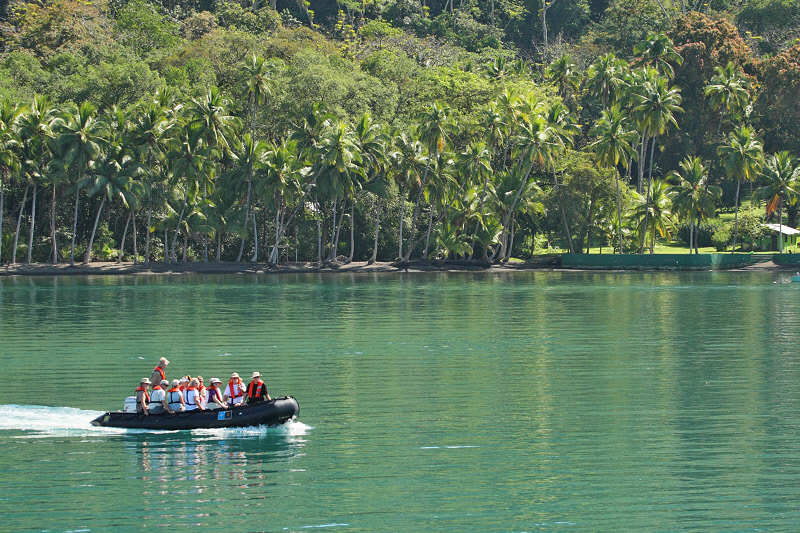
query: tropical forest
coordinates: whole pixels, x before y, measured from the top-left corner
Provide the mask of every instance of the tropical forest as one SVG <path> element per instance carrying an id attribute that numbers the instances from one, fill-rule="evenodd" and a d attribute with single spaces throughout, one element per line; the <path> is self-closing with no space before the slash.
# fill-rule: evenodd
<path id="1" fill-rule="evenodd" d="M 321 262 L 444 260 L 508 262 L 554 253 L 632 254 L 754 251 L 767 222 L 796 227 L 800 213 L 800 2 L 789 0 L 234 0 L 0 0 L 0 263 L 179 262 Z"/>

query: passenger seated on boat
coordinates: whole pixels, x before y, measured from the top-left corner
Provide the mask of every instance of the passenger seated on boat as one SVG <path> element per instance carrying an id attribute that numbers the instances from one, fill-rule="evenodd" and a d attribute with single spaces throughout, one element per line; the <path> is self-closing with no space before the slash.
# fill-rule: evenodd
<path id="1" fill-rule="evenodd" d="M 186 376 L 180 378 L 180 383 L 179 387 L 182 392 L 184 393 L 184 397 L 185 397 L 185 393 L 189 386 L 189 384 L 191 380 L 191 376 Z"/>
<path id="2" fill-rule="evenodd" d="M 247 403 L 250 404 L 271 400 L 270 396 L 269 396 L 266 384 L 262 381 L 260 372 L 255 371 L 252 376 L 252 380 L 248 386 L 247 393 Z"/>
<path id="3" fill-rule="evenodd" d="M 222 400 L 232 406 L 237 405 L 242 405 L 244 402 L 246 390 L 242 381 L 237 372 L 233 372 L 229 383 L 226 387 Z"/>
<path id="4" fill-rule="evenodd" d="M 169 407 L 166 396 L 166 390 L 169 386 L 169 382 L 165 380 L 161 380 L 159 384 L 155 386 L 151 395 L 150 398 L 149 410 L 150 414 L 162 414 L 165 412 L 174 413 Z"/>
<path id="5" fill-rule="evenodd" d="M 149 408 L 150 398 L 147 389 L 150 384 L 150 380 L 147 378 L 142 378 L 139 387 L 136 388 L 136 412 L 140 414 L 149 415 Z"/>
<path id="6" fill-rule="evenodd" d="M 211 378 L 210 383 L 211 387 L 207 391 L 208 394 L 207 399 L 207 409 L 211 410 L 220 409 L 227 409 L 228 405 L 222 400 L 222 394 L 219 389 L 221 382 L 218 378 Z"/>
<path id="7" fill-rule="evenodd" d="M 201 402 L 198 390 L 199 383 L 197 379 L 193 378 L 190 383 L 188 388 L 186 392 L 186 397 L 185 401 L 186 411 L 200 410 L 204 410 L 200 402 Z"/>
<path id="8" fill-rule="evenodd" d="M 171 381 L 171 388 L 167 392 L 167 400 L 169 409 L 173 412 L 181 412 L 185 411 L 185 403 L 183 394 L 179 387 L 179 380 L 175 379 Z"/>
<path id="9" fill-rule="evenodd" d="M 150 378 L 154 390 L 161 382 L 161 381 L 166 380 L 165 371 L 166 367 L 170 362 L 164 357 L 160 357 L 158 365 L 154 369 Z"/>
<path id="10" fill-rule="evenodd" d="M 207 407 L 207 390 L 204 384 L 204 378 L 201 376 L 197 376 L 198 383 L 198 391 L 200 399 L 199 405 L 204 409 L 208 408 Z"/>

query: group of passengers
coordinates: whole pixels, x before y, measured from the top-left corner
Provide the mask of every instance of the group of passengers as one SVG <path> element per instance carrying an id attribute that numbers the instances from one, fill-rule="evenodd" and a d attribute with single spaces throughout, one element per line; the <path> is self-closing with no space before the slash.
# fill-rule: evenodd
<path id="1" fill-rule="evenodd" d="M 249 404 L 271 400 L 266 385 L 262 380 L 260 372 L 253 372 L 252 379 L 247 388 L 236 372 L 232 373 L 231 377 L 223 392 L 219 391 L 222 383 L 218 378 L 211 378 L 208 389 L 204 385 L 203 376 L 192 377 L 188 376 L 170 381 L 166 380 L 165 370 L 170 361 L 162 357 L 153 371 L 151 378 L 142 378 L 136 392 L 136 412 L 144 415 L 168 413 L 172 414 L 185 411 L 225 409 L 243 405 L 245 401 Z M 152 386 L 152 393 L 147 392 Z"/>

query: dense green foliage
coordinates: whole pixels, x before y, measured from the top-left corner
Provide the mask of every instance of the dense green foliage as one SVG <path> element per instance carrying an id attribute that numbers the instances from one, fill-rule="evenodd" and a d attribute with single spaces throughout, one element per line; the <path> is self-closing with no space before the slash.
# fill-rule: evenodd
<path id="1" fill-rule="evenodd" d="M 800 14 L 796 2 L 783 0 L 714 0 L 697 11 L 668 0 L 374 0 L 237 2 L 114 0 L 107 2 L 49 0 L 39 3 L 8 1 L 0 15 L 0 261 L 56 261 L 71 257 L 157 260 L 216 259 L 376 260 L 467 257 L 503 260 L 555 248 L 580 252 L 603 245 L 635 253 L 677 236 L 690 245 L 742 243 L 738 209 L 743 196 L 767 203 L 763 215 L 797 224 L 795 153 L 800 153 L 800 119 L 796 88 L 800 79 Z M 717 209 L 735 210 L 733 228 L 714 222 Z M 786 151 L 776 190 L 774 153 Z"/>

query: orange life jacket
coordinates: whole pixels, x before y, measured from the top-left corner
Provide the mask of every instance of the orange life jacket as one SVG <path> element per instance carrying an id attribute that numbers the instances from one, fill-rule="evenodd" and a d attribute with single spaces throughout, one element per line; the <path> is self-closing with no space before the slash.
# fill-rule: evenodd
<path id="1" fill-rule="evenodd" d="M 232 379 L 230 382 L 229 380 L 229 387 L 231 394 L 231 398 L 232 400 L 242 395 L 241 388 L 240 390 L 238 379 L 235 383 Z"/>
<path id="2" fill-rule="evenodd" d="M 181 402 L 179 401 L 173 401 L 171 392 L 172 393 L 180 393 L 181 391 L 178 387 L 174 387 L 167 390 L 167 393 L 171 393 L 168 397 L 168 404 L 177 404 Z M 182 395 L 179 397 L 182 398 Z"/>
<path id="3" fill-rule="evenodd" d="M 160 366 L 156 366 L 153 372 L 159 371 L 158 372 L 160 373 L 161 377 L 162 380 L 166 380 L 165 372 L 164 371 Z"/>
<path id="4" fill-rule="evenodd" d="M 255 397 L 263 396 L 263 389 L 261 394 L 257 394 L 264 382 L 260 379 L 251 381 L 248 387 L 248 396 L 251 400 L 257 398 Z"/>
<path id="5" fill-rule="evenodd" d="M 143 393 L 143 400 L 146 404 L 150 402 L 150 397 L 148 393 L 146 388 L 141 385 L 136 389 L 137 393 L 138 391 L 142 391 Z"/>

